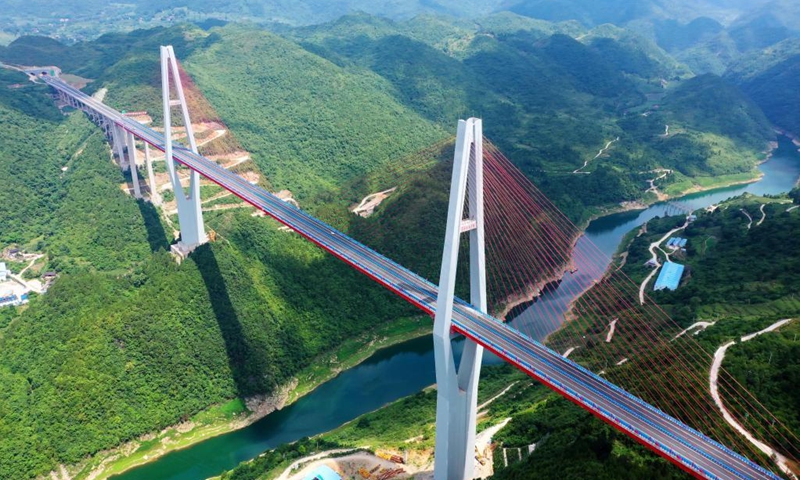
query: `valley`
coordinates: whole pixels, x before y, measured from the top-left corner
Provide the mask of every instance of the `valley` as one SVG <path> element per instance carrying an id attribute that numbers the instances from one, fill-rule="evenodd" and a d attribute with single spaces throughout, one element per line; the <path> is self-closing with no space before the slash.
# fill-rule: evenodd
<path id="1" fill-rule="evenodd" d="M 362 14 L 331 5 L 311 15 L 288 11 L 285 19 L 232 2 L 229 20 L 216 22 L 205 5 L 156 11 L 141 1 L 46 31 L 58 40 L 23 35 L 0 49 L 5 64 L 59 64 L 86 92 L 100 95 L 115 109 L 147 113 L 139 119 L 157 129 L 161 122 L 157 45 L 174 44 L 181 60 L 201 153 L 429 279 L 438 276 L 456 119 L 480 114 L 489 139 L 576 224 L 586 226 L 575 252 L 591 241 L 609 258 L 625 240 L 624 261 L 610 266 L 641 284 L 641 301 L 658 271 L 643 269 L 639 240 L 625 234 L 647 222 L 647 245 L 670 236 L 655 217 L 722 205 L 723 224 L 703 228 L 729 229 L 734 209 L 747 233 L 793 231 L 791 206 L 777 211 L 774 200 L 724 200 L 743 193 L 780 195 L 792 189 L 800 173 L 796 146 L 775 132 L 795 133 L 796 40 L 787 13 L 772 44 L 753 40 L 757 27 L 743 5 L 724 10 L 696 5 L 721 26 L 675 24 L 704 31 L 688 46 L 669 34 L 662 13 L 584 11 L 578 16 L 571 0 L 548 12 L 540 1 L 520 1 L 501 12 L 487 4 L 372 5 Z M 429 467 L 435 394 L 423 389 L 434 383 L 429 319 L 211 183 L 201 184 L 205 220 L 215 239 L 177 266 L 167 252 L 179 229 L 174 196 L 159 152 L 150 152 L 156 191 L 134 200 L 131 175 L 119 171 L 103 138 L 83 116 L 55 109 L 46 89 L 14 71 L 0 69 L 0 223 L 0 248 L 19 248 L 36 256 L 36 272 L 58 273 L 47 292 L 32 296 L 30 304 L 0 311 L 0 477 L 19 478 L 207 478 L 274 449 L 224 478 L 256 478 L 320 450 L 362 447 L 415 455 L 421 472 Z M 682 478 L 671 466 L 507 368 L 494 365 L 481 385 L 483 401 L 504 392 L 481 421 L 480 430 L 512 419 L 494 431 L 495 444 L 518 451 L 518 462 L 494 459 L 495 478 L 528 478 L 514 473 L 529 468 L 557 477 L 556 458 L 582 452 L 573 474 L 634 478 Z M 682 327 L 704 326 L 685 334 L 719 348 L 732 332 L 795 316 L 791 278 L 769 269 L 774 279 L 749 282 L 747 303 L 730 300 L 731 280 L 691 276 L 688 290 L 654 295 Z M 795 323 L 736 347 L 725 357 L 731 372 L 795 430 L 796 423 L 781 372 L 790 371 Z M 545 289 L 534 303 L 514 307 L 511 324 L 530 329 L 544 310 L 568 312 L 574 299 L 563 292 L 589 289 L 602 272 L 567 274 L 554 290 Z M 698 260 L 697 269 L 732 268 L 713 252 L 734 248 L 709 232 Z M 772 342 L 780 365 L 747 372 L 740 351 L 760 356 L 765 342 Z M 101 36 L 77 27 L 122 18 L 115 32 Z M 582 362 L 589 349 L 572 343 L 559 350 Z M 761 250 L 749 243 L 731 255 L 746 258 Z M 569 433 L 578 431 L 589 440 L 569 447 Z M 145 181 L 145 152 L 142 144 L 135 156 Z M 716 48 L 730 38 L 737 45 L 724 56 Z M 558 343 L 560 323 L 542 332 Z M 701 225 L 687 223 L 685 233 L 692 239 Z M 137 23 L 129 13 L 138 9 L 150 12 Z M 412 408 L 419 408 L 419 417 L 398 422 Z M 655 247 L 647 254 L 659 263 L 664 254 Z M 763 391 L 784 392 L 765 402 Z M 438 16 L 458 11 L 464 18 Z"/>
<path id="2" fill-rule="evenodd" d="M 354 384 L 350 373 L 357 378 L 367 374 L 371 378 L 388 378 L 400 372 L 421 372 L 414 382 L 427 387 L 435 382 L 433 367 L 433 352 L 430 337 L 424 337 L 380 352 L 369 360 L 365 373 L 357 366 L 353 371 L 332 380 L 308 398 L 310 409 L 326 400 L 331 391 L 336 391 L 339 398 L 347 398 L 363 388 L 360 383 Z M 155 477 L 175 478 L 199 478 L 215 471 L 228 455 L 226 445 L 233 443 L 235 455 L 247 455 L 252 451 L 250 442 L 240 444 L 238 434 L 233 440 L 223 437 L 209 445 L 174 453 L 172 458 L 168 457 L 119 477 L 126 480 L 137 480 Z M 791 188 L 800 176 L 800 154 L 790 147 L 791 143 L 784 141 L 772 160 L 761 166 L 766 169 L 763 182 L 706 193 L 695 194 L 677 201 L 698 210 L 749 191 L 765 194 L 776 194 Z M 669 204 L 661 203 L 641 212 L 619 213 L 595 220 L 586 230 L 588 239 L 602 249 L 610 258 L 619 247 L 624 235 L 649 220 L 665 214 L 673 209 Z M 279 422 L 280 427 L 270 421 L 270 417 L 264 418 L 264 427 L 255 426 L 252 433 L 242 431 L 241 436 L 249 439 L 251 435 L 263 436 L 265 448 L 275 448 L 277 444 L 270 441 L 276 432 L 290 427 L 289 421 L 294 421 L 297 417 L 290 409 L 284 416 L 282 412 L 276 414 L 273 422 Z M 517 316 L 512 322 L 523 322 L 557 305 L 568 305 L 556 291 L 547 293 L 527 311 Z M 184 476 L 180 467 L 174 465 L 208 465 L 208 470 L 201 474 Z M 391 393 L 391 402 L 403 396 L 408 380 L 397 385 L 399 391 Z M 302 433 L 311 436 L 336 427 L 325 423 L 323 427 Z M 407 407 L 398 405 L 387 408 L 395 415 L 407 414 Z M 484 363 L 491 368 L 496 368 L 500 360 L 490 356 Z M 395 435 L 393 428 L 384 423 L 374 427 L 377 432 L 386 427 L 389 435 Z M 352 437 L 366 443 L 364 434 L 357 428 Z M 512 383 L 518 374 L 514 374 L 499 384 Z M 225 451 L 217 458 L 208 456 L 221 448 Z M 393 445 L 397 444 L 371 443 L 373 449 L 383 445 Z M 502 412 L 492 418 L 502 419 L 506 412 Z M 433 417 L 430 409 L 427 422 L 432 422 Z M 422 450 L 426 445 L 430 438 L 422 440 Z M 424 463 L 430 459 L 424 455 L 420 460 Z M 331 436 L 327 434 L 321 437 L 327 440 Z M 257 468 L 243 465 L 242 469 Z M 571 290 L 565 285 L 565 291 Z M 341 427 L 346 430 L 353 427 Z"/>

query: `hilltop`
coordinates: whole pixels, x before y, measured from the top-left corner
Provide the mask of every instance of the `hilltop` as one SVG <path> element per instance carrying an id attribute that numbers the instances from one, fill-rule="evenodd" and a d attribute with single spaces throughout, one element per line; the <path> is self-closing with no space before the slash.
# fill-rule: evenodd
<path id="1" fill-rule="evenodd" d="M 800 39 L 789 39 L 762 50 L 755 51 L 743 57 L 733 64 L 725 75 L 728 80 L 738 85 L 759 105 L 774 124 L 796 136 L 800 130 L 800 121 L 795 113 L 800 106 L 800 94 L 796 87 L 798 78 L 800 78 Z"/>

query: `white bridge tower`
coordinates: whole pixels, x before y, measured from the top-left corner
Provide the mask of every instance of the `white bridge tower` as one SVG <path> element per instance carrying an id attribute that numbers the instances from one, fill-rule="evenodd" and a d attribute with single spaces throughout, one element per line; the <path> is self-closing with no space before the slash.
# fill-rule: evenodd
<path id="1" fill-rule="evenodd" d="M 435 453 L 435 480 L 463 480 L 473 478 L 477 406 L 477 394 L 483 348 L 467 338 L 459 365 L 454 361 L 451 332 L 456 275 L 461 234 L 469 232 L 470 300 L 473 306 L 483 312 L 487 311 L 485 260 L 483 181 L 483 146 L 482 123 L 480 119 L 459 120 L 451 185 L 449 207 L 434 327 L 434 346 L 438 397 L 437 402 Z"/>
<path id="2" fill-rule="evenodd" d="M 181 239 L 177 245 L 173 245 L 173 251 L 184 257 L 198 246 L 207 242 L 202 213 L 200 195 L 200 177 L 198 173 L 190 170 L 190 181 L 187 193 L 182 186 L 172 154 L 173 149 L 172 132 L 172 107 L 180 107 L 189 146 L 192 152 L 199 153 L 191 122 L 174 51 L 172 46 L 160 46 L 161 60 L 162 87 L 164 119 L 165 158 L 177 205 L 181 234 Z M 173 100 L 170 87 L 172 83 L 179 98 Z"/>

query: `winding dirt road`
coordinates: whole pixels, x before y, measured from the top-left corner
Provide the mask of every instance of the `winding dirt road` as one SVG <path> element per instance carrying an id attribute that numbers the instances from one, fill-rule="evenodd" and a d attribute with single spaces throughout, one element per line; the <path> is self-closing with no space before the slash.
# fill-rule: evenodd
<path id="1" fill-rule="evenodd" d="M 748 218 L 749 222 L 747 226 L 747 229 L 750 230 L 752 226 L 753 220 L 752 216 L 745 210 L 744 209 L 740 209 L 741 212 Z"/>
<path id="2" fill-rule="evenodd" d="M 571 172 L 574 174 L 589 174 L 592 172 L 582 172 L 582 170 L 587 167 L 589 163 L 593 160 L 595 160 L 604 154 L 605 154 L 612 144 L 620 140 L 620 137 L 617 138 L 608 142 L 605 147 L 600 150 L 597 155 L 590 160 L 586 160 L 584 164 L 579 168 Z"/>
<path id="3" fill-rule="evenodd" d="M 688 216 L 686 222 L 681 226 L 671 230 L 665 234 L 662 238 L 655 242 L 651 243 L 649 250 L 652 256 L 651 260 L 656 264 L 653 270 L 645 279 L 640 286 L 639 293 L 639 300 L 641 305 L 644 305 L 645 301 L 645 290 L 647 285 L 652 278 L 657 273 L 661 266 L 656 252 L 656 248 L 660 250 L 660 244 L 662 243 L 676 233 L 684 229 L 689 225 Z M 662 253 L 666 254 L 662 249 Z"/>
<path id="4" fill-rule="evenodd" d="M 760 219 L 757 223 L 756 226 L 760 226 L 764 221 L 766 218 L 765 208 L 765 204 L 762 204 L 760 207 L 760 211 L 761 215 L 762 215 Z"/>
<path id="5" fill-rule="evenodd" d="M 792 472 L 787 463 L 787 459 L 768 445 L 757 439 L 738 422 L 730 413 L 725 406 L 720 395 L 718 387 L 718 376 L 726 353 L 729 348 L 737 343 L 734 339 L 719 348 L 715 353 L 709 376 L 709 387 L 711 395 L 714 401 L 727 423 L 761 451 L 770 457 L 780 469 L 780 470 L 791 478 L 797 478 Z M 776 330 L 792 321 L 792 319 L 784 319 L 760 331 L 741 337 L 740 343 L 743 343 L 763 334 Z"/>

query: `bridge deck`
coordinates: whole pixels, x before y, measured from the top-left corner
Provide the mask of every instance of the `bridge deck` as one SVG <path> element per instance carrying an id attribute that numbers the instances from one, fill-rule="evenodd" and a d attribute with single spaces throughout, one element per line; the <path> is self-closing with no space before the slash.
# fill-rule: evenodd
<path id="1" fill-rule="evenodd" d="M 510 327 L 501 321 L 481 312 L 458 298 L 454 310 L 454 330 L 470 338 L 574 402 L 697 477 L 716 479 L 738 478 L 745 479 L 775 479 L 779 477 L 591 372 Z M 238 196 L 431 315 L 436 309 L 437 286 L 328 225 L 221 167 L 217 164 L 183 147 L 175 146 L 173 154 L 175 160 Z M 58 79 L 53 77 L 43 79 L 47 84 L 69 96 L 160 150 L 164 151 L 164 138 L 162 134 L 142 125 Z"/>

